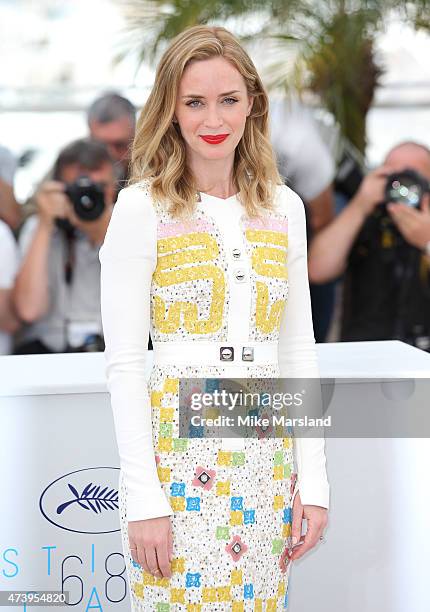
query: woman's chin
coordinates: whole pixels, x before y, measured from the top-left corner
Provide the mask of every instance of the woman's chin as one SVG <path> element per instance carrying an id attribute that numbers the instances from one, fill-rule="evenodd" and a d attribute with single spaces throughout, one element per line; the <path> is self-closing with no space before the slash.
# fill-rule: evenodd
<path id="1" fill-rule="evenodd" d="M 207 145 L 204 150 L 199 149 L 198 155 L 207 160 L 215 160 L 226 159 L 230 158 L 234 151 L 231 151 L 230 148 L 228 150 L 220 145 Z"/>

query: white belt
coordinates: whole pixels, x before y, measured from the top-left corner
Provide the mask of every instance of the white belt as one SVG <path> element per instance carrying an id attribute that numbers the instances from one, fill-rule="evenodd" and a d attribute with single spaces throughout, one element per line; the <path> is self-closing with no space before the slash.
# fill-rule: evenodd
<path id="1" fill-rule="evenodd" d="M 244 343 L 194 340 L 196 341 L 179 341 L 153 342 L 153 363 L 171 365 L 191 365 L 195 366 L 202 365 L 210 366 L 223 365 L 230 367 L 245 367 L 249 365 L 278 365 L 279 361 L 278 354 L 278 341 L 251 342 Z"/>

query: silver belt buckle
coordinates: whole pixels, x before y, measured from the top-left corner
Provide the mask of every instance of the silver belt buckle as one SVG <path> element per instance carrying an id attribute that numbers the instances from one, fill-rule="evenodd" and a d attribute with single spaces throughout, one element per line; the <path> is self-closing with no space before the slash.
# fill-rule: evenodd
<path id="1" fill-rule="evenodd" d="M 231 346 L 224 346 L 220 347 L 220 360 L 223 361 L 233 361 L 234 359 L 234 348 Z"/>
<path id="2" fill-rule="evenodd" d="M 254 359 L 254 348 L 252 347 L 248 347 L 244 346 L 243 348 L 242 346 L 242 360 L 245 361 L 253 361 Z"/>

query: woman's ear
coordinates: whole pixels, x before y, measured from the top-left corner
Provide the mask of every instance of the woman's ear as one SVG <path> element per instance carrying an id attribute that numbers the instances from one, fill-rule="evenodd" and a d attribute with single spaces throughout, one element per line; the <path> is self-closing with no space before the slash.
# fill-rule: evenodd
<path id="1" fill-rule="evenodd" d="M 249 100 L 247 112 L 247 116 L 249 116 L 251 112 L 253 105 L 254 100 L 254 96 L 248 96 Z"/>

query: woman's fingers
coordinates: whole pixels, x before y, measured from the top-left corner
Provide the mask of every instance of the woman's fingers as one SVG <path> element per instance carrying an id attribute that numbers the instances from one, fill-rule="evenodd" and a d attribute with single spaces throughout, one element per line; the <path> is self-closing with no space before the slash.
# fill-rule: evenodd
<path id="1" fill-rule="evenodd" d="M 301 557 L 309 550 L 319 543 L 320 536 L 322 535 L 327 523 L 327 511 L 321 507 L 311 506 L 306 507 L 305 517 L 307 521 L 307 530 L 305 536 L 300 538 L 301 544 L 294 549 L 291 556 L 291 560 L 295 560 Z"/>
<path id="2" fill-rule="evenodd" d="M 285 573 L 291 560 L 290 557 L 291 553 L 291 549 L 288 547 L 286 547 L 283 552 L 280 558 L 279 563 L 282 573 Z"/>
<path id="3" fill-rule="evenodd" d="M 173 551 L 172 530 L 170 517 L 156 517 L 156 518 L 137 521 L 130 521 L 128 524 L 128 531 L 131 554 L 134 561 L 142 566 L 145 571 L 156 577 L 170 577 L 171 573 L 171 568 L 170 563 Z"/>
<path id="4" fill-rule="evenodd" d="M 301 534 L 303 515 L 303 506 L 300 500 L 300 493 L 298 492 L 294 499 L 292 511 L 292 528 L 291 532 L 293 545 L 297 543 L 300 540 Z"/>
<path id="5" fill-rule="evenodd" d="M 167 538 L 157 546 L 156 550 L 156 554 L 158 562 L 158 566 L 161 572 L 162 577 L 171 577 L 171 567 L 169 557 L 169 545 L 168 538 Z"/>
<path id="6" fill-rule="evenodd" d="M 169 560 L 171 562 L 173 558 L 173 540 L 172 525 L 170 521 L 169 527 L 168 540 Z"/>
<path id="7" fill-rule="evenodd" d="M 133 542 L 129 541 L 129 545 L 130 553 L 134 562 L 136 563 L 140 563 L 138 559 L 138 557 L 137 544 Z"/>
<path id="8" fill-rule="evenodd" d="M 156 547 L 152 546 L 145 547 L 146 562 L 148 566 L 148 570 L 147 571 L 156 577 L 161 577 L 161 573 L 158 562 L 157 558 Z"/>

